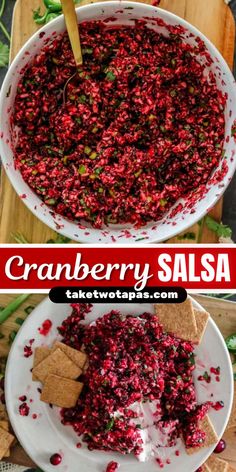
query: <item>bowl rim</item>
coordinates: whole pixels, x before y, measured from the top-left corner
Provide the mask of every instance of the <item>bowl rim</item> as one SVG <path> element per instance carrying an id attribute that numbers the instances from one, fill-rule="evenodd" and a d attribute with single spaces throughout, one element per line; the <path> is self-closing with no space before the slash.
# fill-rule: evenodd
<path id="1" fill-rule="evenodd" d="M 55 212 L 56 217 L 60 217 L 63 227 L 57 228 L 54 220 L 50 218 L 48 212 L 50 209 L 28 185 L 26 181 L 25 183 L 38 201 L 37 209 L 32 202 L 32 198 L 26 198 L 22 201 L 26 206 L 40 221 L 53 230 L 77 242 L 91 244 L 103 244 L 99 240 L 103 231 L 110 231 L 117 229 L 121 230 L 130 229 L 130 224 L 128 227 L 124 224 L 121 229 L 118 225 L 110 226 L 106 226 L 100 229 L 91 227 L 85 228 L 93 235 L 88 237 L 79 228 L 75 220 L 69 220 Z M 170 19 L 180 24 L 195 35 L 204 41 L 207 47 L 213 51 L 214 56 L 218 61 L 235 91 L 236 98 L 236 85 L 232 71 L 223 56 L 212 42 L 197 28 L 186 20 L 175 14 L 164 9 L 148 4 L 140 2 L 128 0 L 109 0 L 107 1 L 100 1 L 76 7 L 77 17 L 80 10 L 84 11 L 96 9 L 97 7 L 104 9 L 108 6 L 116 6 L 123 9 L 130 7 L 137 8 L 142 7 L 148 10 L 165 16 L 167 21 Z M 149 236 L 148 240 L 144 240 L 144 244 L 159 243 L 173 238 L 182 232 L 187 230 L 199 221 L 213 208 L 223 195 L 231 181 L 236 169 L 236 158 L 230 165 L 227 174 L 224 179 L 224 185 L 218 189 L 217 194 L 211 198 L 210 203 L 206 202 L 203 208 L 195 213 L 191 214 L 191 218 L 185 218 L 185 223 L 181 229 L 176 229 L 179 227 L 178 223 L 174 226 L 168 225 L 172 230 L 169 234 L 158 237 L 158 228 Z M 0 93 L 0 111 L 1 117 L 6 97 L 6 93 L 9 88 L 9 83 L 12 78 L 12 74 L 20 59 L 42 32 L 46 33 L 54 25 L 57 32 L 57 26 L 62 22 L 65 29 L 64 15 L 62 14 L 36 31 L 26 42 L 18 52 L 11 63 L 3 82 Z M 0 138 L 0 152 L 4 169 L 19 198 L 20 194 L 17 174 L 13 175 L 11 170 L 7 164 L 4 147 L 3 140 Z M 127 240 L 121 237 L 120 241 L 114 242 L 112 244 L 126 244 Z M 77 229 L 70 232 L 68 225 L 74 225 Z M 145 225 L 141 228 L 144 232 L 150 230 Z M 160 221 L 155 221 L 148 224 L 158 225 Z M 47 210 L 45 213 L 39 205 L 43 202 L 43 208 Z M 131 244 L 138 244 L 132 237 Z M 208 189 L 207 194 L 214 186 L 214 184 Z M 113 241 L 106 240 L 105 244 Z M 73 234 L 75 231 L 79 233 L 78 235 Z M 131 226 L 132 230 L 135 229 Z"/>

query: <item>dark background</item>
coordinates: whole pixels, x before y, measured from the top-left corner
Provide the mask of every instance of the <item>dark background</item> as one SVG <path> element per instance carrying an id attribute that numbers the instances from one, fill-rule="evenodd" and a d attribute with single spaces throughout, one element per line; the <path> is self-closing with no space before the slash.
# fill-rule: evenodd
<path id="1" fill-rule="evenodd" d="M 224 197 L 223 222 L 223 223 L 228 225 L 232 228 L 233 232 L 233 240 L 236 241 L 236 173 L 234 178 L 227 190 Z M 5 11 L 3 17 L 3 21 L 7 28 L 10 33 L 12 15 L 13 9 L 16 0 L 6 0 L 6 6 Z M 236 0 L 231 0 L 230 6 L 234 13 L 236 19 Z M 6 68 L 0 68 L 0 86 L 1 84 L 6 72 Z M 234 72 L 236 78 L 236 52 L 235 55 L 235 65 Z M 5 39 L 0 31 L 0 39 L 5 41 Z M 207 6 L 207 0 L 206 1 L 206 8 Z"/>

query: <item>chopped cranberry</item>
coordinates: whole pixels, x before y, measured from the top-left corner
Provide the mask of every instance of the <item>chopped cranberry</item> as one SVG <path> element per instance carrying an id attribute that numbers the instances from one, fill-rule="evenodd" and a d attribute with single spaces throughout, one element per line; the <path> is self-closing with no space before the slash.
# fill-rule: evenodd
<path id="1" fill-rule="evenodd" d="M 25 395 L 23 395 L 19 397 L 19 400 L 22 402 L 26 402 L 27 398 Z"/>
<path id="2" fill-rule="evenodd" d="M 164 468 L 164 464 L 162 460 L 160 458 L 156 458 L 156 462 L 157 462 L 160 468 Z"/>
<path id="3" fill-rule="evenodd" d="M 107 465 L 106 472 L 116 472 L 118 470 L 119 466 L 120 465 L 116 462 L 112 461 Z"/>
<path id="4" fill-rule="evenodd" d="M 79 441 L 76 445 L 76 449 L 77 447 L 78 449 L 82 447 L 82 445 Z"/>
<path id="5" fill-rule="evenodd" d="M 218 454 L 223 452 L 226 448 L 226 444 L 225 440 L 221 439 L 214 450 L 214 453 Z"/>
<path id="6" fill-rule="evenodd" d="M 46 336 L 48 335 L 51 329 L 52 325 L 52 321 L 48 319 L 46 320 L 42 323 L 42 325 L 38 330 L 41 335 Z"/>
<path id="7" fill-rule="evenodd" d="M 59 465 L 62 461 L 62 456 L 60 454 L 56 453 L 54 454 L 50 457 L 50 463 L 54 466 L 55 466 Z"/>
<path id="8" fill-rule="evenodd" d="M 212 407 L 217 411 L 222 409 L 223 407 L 224 409 L 224 403 L 223 401 L 219 401 L 217 402 L 213 404 L 212 403 Z"/>
<path id="9" fill-rule="evenodd" d="M 25 403 L 22 403 L 19 407 L 19 412 L 21 416 L 28 416 L 29 414 L 30 409 L 28 405 L 26 404 L 28 403 L 23 402 Z"/>
<path id="10" fill-rule="evenodd" d="M 30 346 L 26 345 L 24 347 L 24 357 L 27 358 L 31 357 L 33 353 L 31 345 Z"/>
<path id="11" fill-rule="evenodd" d="M 82 437 L 89 450 L 116 451 L 122 453 L 132 453 L 137 457 L 142 451 L 143 443 L 137 418 L 137 412 L 132 409 L 133 404 L 147 401 L 152 402 L 153 416 L 157 418 L 156 425 L 163 433 L 168 429 L 167 442 L 168 446 L 175 446 L 177 437 L 184 436 L 186 448 L 197 447 L 204 444 L 206 434 L 197 426 L 208 412 L 213 403 L 197 404 L 193 373 L 195 366 L 193 360 L 195 346 L 163 331 L 157 316 L 147 313 L 136 316 L 124 316 L 119 312 L 114 310 L 101 317 L 93 324 L 84 324 L 84 317 L 91 309 L 91 305 L 73 304 L 72 314 L 66 319 L 58 329 L 64 343 L 79 350 L 83 347 L 89 358 L 88 368 L 83 377 L 84 387 L 76 407 L 61 410 L 61 420 L 63 425 L 71 425 L 78 436 Z M 177 450 L 175 455 L 181 454 Z"/>
<path id="12" fill-rule="evenodd" d="M 216 368 L 212 367 L 210 368 L 210 372 L 218 376 L 220 375 L 220 367 L 219 366 Z"/>
<path id="13" fill-rule="evenodd" d="M 32 414 L 32 417 L 34 420 L 37 419 L 38 415 L 37 417 L 37 414 Z"/>

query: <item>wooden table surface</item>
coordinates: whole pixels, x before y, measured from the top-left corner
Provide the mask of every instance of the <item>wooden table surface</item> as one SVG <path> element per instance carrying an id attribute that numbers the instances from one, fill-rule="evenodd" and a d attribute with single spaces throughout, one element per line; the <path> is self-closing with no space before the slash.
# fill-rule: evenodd
<path id="1" fill-rule="evenodd" d="M 230 9 L 223 0 L 161 0 L 160 6 L 184 18 L 197 27 L 213 42 L 222 54 L 231 68 L 233 64 L 235 29 L 234 19 Z M 35 243 L 44 243 L 48 240 L 55 237 L 55 233 L 35 217 L 26 207 L 22 201 L 17 195 L 3 170 L 2 179 L 0 201 L 0 243 L 10 243 L 15 242 L 12 234 L 18 232 L 22 233 L 28 242 Z M 42 0 L 17 0 L 14 11 L 13 20 L 11 54 L 11 59 L 13 59 L 25 41 L 38 29 L 32 18 L 32 10 L 36 9 L 41 5 L 42 9 Z M 202 233 L 201 242 L 210 243 L 218 242 L 215 234 L 207 228 L 204 223 Z M 221 200 L 212 211 L 211 214 L 216 220 L 221 221 L 222 213 L 222 200 Z M 199 225 L 196 224 L 187 232 L 195 234 L 195 242 L 198 242 L 199 229 Z M 193 243 L 194 240 L 174 238 L 169 242 L 188 243 Z M 80 5 L 89 4 L 91 0 L 82 0 Z M 146 0 L 148 4 L 152 0 Z"/>
<path id="2" fill-rule="evenodd" d="M 236 303 L 218 299 L 198 295 L 194 295 L 194 297 L 211 315 L 214 320 L 217 324 L 224 337 L 226 337 L 236 331 Z M 0 357 L 8 354 L 9 350 L 8 335 L 14 330 L 18 329 L 20 327 L 13 321 L 18 317 L 25 317 L 26 315 L 24 311 L 25 308 L 30 305 L 36 306 L 45 296 L 36 294 L 30 296 L 27 300 L 0 328 L 0 332 L 4 333 L 4 338 L 0 340 Z M 229 461 L 232 465 L 236 467 L 236 430 L 233 428 L 229 428 L 226 432 L 224 436 L 227 442 L 227 447 L 221 457 Z M 29 466 L 30 467 L 34 465 L 30 458 L 26 454 L 19 444 L 18 444 L 12 449 L 9 461 L 17 464 Z M 0 295 L 0 306 L 6 306 L 16 295 L 9 294 Z"/>

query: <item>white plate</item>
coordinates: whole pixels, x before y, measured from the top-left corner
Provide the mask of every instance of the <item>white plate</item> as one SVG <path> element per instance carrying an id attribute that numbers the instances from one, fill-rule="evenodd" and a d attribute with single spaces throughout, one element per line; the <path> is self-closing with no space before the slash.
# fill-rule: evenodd
<path id="1" fill-rule="evenodd" d="M 61 33 L 65 31 L 64 17 L 62 15 L 44 26 L 31 37 L 17 55 L 9 69 L 1 89 L 0 100 L 0 114 L 1 118 L 0 127 L 0 153 L 4 167 L 13 186 L 25 205 L 44 223 L 51 228 L 73 240 L 85 243 L 125 244 L 130 242 L 137 243 L 141 241 L 145 243 L 160 242 L 168 239 L 184 231 L 202 218 L 216 203 L 225 190 L 233 176 L 236 165 L 236 160 L 235 156 L 236 146 L 234 138 L 231 134 L 231 129 L 236 116 L 236 109 L 234 105 L 236 101 L 236 87 L 234 78 L 226 62 L 212 43 L 200 32 L 193 26 L 181 18 L 167 11 L 143 3 L 109 1 L 105 2 L 97 2 L 77 8 L 78 21 L 95 19 L 102 20 L 115 17 L 118 24 L 133 24 L 135 19 L 144 17 L 151 28 L 168 34 L 166 29 L 157 27 L 152 21 L 153 17 L 162 19 L 169 25 L 182 25 L 186 30 L 183 36 L 187 43 L 195 45 L 197 36 L 201 38 L 213 60 L 210 70 L 215 75 L 219 89 L 228 96 L 225 112 L 226 125 L 225 130 L 225 156 L 228 166 L 228 171 L 222 181 L 215 184 L 209 183 L 206 195 L 192 208 L 188 206 L 188 202 L 182 201 L 183 209 L 174 216 L 170 217 L 173 207 L 163 219 L 155 223 L 151 222 L 140 228 L 136 228 L 130 224 L 124 225 L 110 225 L 102 229 L 96 229 L 86 222 L 77 223 L 52 212 L 52 208 L 45 205 L 22 178 L 19 170 L 15 168 L 11 142 L 10 123 L 9 115 L 12 111 L 18 83 L 22 69 L 38 52 L 44 44 L 45 40 L 52 37 L 53 32 Z M 222 167 L 223 158 L 214 174 Z M 210 71 L 206 67 L 207 74 Z M 203 61 L 202 57 L 198 60 Z"/>
<path id="2" fill-rule="evenodd" d="M 7 409 L 12 426 L 21 444 L 35 463 L 45 472 L 55 472 L 55 468 L 49 461 L 51 454 L 59 452 L 64 456 L 62 462 L 56 469 L 60 472 L 74 472 L 78 470 L 85 472 L 104 472 L 108 463 L 112 460 L 119 462 L 120 466 L 119 472 L 147 472 L 157 472 L 158 464 L 151 461 L 147 463 L 139 463 L 133 455 L 125 456 L 113 453 L 95 452 L 89 452 L 85 445 L 80 449 L 76 449 L 76 444 L 79 440 L 71 427 L 61 425 L 58 407 L 52 409 L 47 405 L 39 401 L 39 393 L 37 389 L 42 385 L 36 382 L 32 382 L 31 372 L 33 357 L 26 358 L 22 355 L 24 347 L 33 337 L 35 341 L 33 347 L 45 344 L 51 345 L 57 335 L 56 327 L 70 314 L 71 310 L 69 304 L 55 305 L 47 297 L 33 311 L 21 328 L 12 346 L 7 363 L 5 388 Z M 217 433 L 221 438 L 227 423 L 232 405 L 233 393 L 233 376 L 230 358 L 222 336 L 214 322 L 210 320 L 201 346 L 195 350 L 198 358 L 196 376 L 213 366 L 221 366 L 221 383 L 213 382 L 207 385 L 196 381 L 197 396 L 199 401 L 214 400 L 212 401 L 224 400 L 225 407 L 219 411 L 211 411 L 210 415 Z M 168 472 L 194 472 L 207 458 L 215 447 L 204 449 L 200 452 L 191 456 L 187 456 L 182 445 L 177 448 L 169 449 L 166 458 L 171 458 L 171 463 L 168 467 Z M 93 305 L 92 313 L 86 317 L 89 322 L 104 314 L 112 309 L 117 309 L 126 314 L 139 314 L 145 311 L 153 312 L 153 306 L 149 304 L 113 304 Z M 20 403 L 19 396 L 26 395 L 30 408 L 30 415 L 26 417 L 21 417 L 18 410 Z M 46 319 L 52 319 L 53 325 L 50 334 L 46 337 L 39 334 L 38 329 Z M 174 454 L 175 449 L 180 449 L 181 453 L 179 457 Z M 31 418 L 35 413 L 40 416 L 36 419 Z M 201 310 L 201 305 L 194 303 Z"/>

